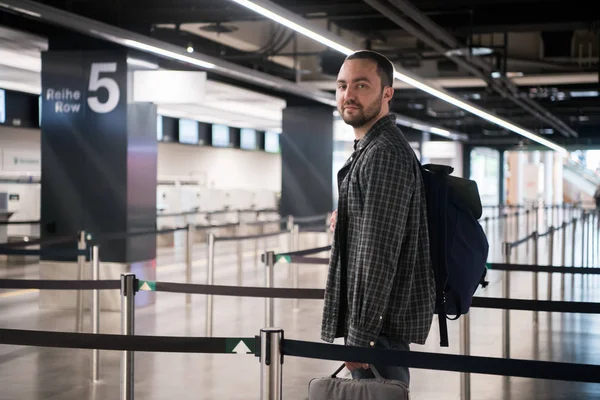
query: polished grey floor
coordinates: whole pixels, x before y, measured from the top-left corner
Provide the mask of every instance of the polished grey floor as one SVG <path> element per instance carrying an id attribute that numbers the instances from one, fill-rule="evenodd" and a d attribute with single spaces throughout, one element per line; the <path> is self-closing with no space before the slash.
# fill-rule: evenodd
<path id="1" fill-rule="evenodd" d="M 120 352 L 101 351 L 101 381 L 91 382 L 91 351 L 0 345 L 0 399 L 38 400 L 75 399 L 106 400 L 119 399 Z M 135 396 L 139 399 L 258 399 L 260 390 L 258 360 L 250 355 L 222 355 L 145 353 L 135 354 Z M 600 364 L 600 316 L 592 315 L 539 313 L 539 323 L 534 325 L 532 312 L 511 311 L 511 354 L 513 358 Z M 136 333 L 148 335 L 205 336 L 205 295 L 192 295 L 192 304 L 186 305 L 184 294 L 157 293 L 155 305 L 136 310 Z M 471 375 L 472 399 L 600 399 L 600 385 L 482 375 Z M 38 304 L 38 292 L 20 290 L 0 292 L 0 327 L 6 328 L 75 331 L 75 312 L 41 309 Z M 264 325 L 264 299 L 215 297 L 213 336 L 255 336 Z M 322 300 L 301 300 L 295 310 L 293 300 L 276 299 L 275 325 L 284 328 L 286 338 L 319 341 Z M 471 314 L 471 355 L 502 357 L 502 310 L 472 309 Z M 311 378 L 330 374 L 338 366 L 337 362 L 286 357 L 284 367 L 284 399 L 306 399 L 308 382 Z M 460 373 L 412 369 L 411 374 L 411 399 L 460 399 Z M 563 299 L 577 301 L 600 301 L 600 278 L 565 275 L 553 274 L 552 299 Z M 161 248 L 157 262 L 157 280 L 179 282 L 185 281 L 183 248 Z M 218 243 L 214 283 L 233 285 L 237 283 L 236 243 Z M 450 348 L 439 348 L 438 323 L 434 319 L 429 339 L 425 346 L 411 345 L 412 350 L 459 354 L 459 322 L 449 322 Z M 264 286 L 264 269 L 254 258 L 254 243 L 245 242 L 242 285 Z M 533 298 L 533 273 L 512 272 L 510 298 Z M 326 266 L 301 265 L 301 287 L 324 287 Z M 494 222 L 489 225 L 490 262 L 502 262 L 501 244 L 506 237 Z M 0 277 L 37 278 L 39 269 L 36 265 L 16 266 L 12 264 L 0 266 Z M 206 275 L 206 246 L 199 244 L 195 247 L 194 282 L 204 283 Z M 490 271 L 488 288 L 479 291 L 478 296 L 502 296 L 502 271 Z M 100 330 L 104 333 L 119 333 L 119 312 L 102 312 Z M 307 248 L 327 244 L 326 234 L 302 234 L 302 247 Z M 289 265 L 279 265 L 276 271 L 276 287 L 291 286 Z M 539 274 L 539 299 L 548 299 L 548 274 Z M 273 250 L 287 250 L 287 237 L 267 241 L 266 248 Z M 547 264 L 548 242 L 540 239 L 540 264 Z M 561 240 L 554 239 L 554 261 L 557 266 L 561 260 Z M 514 261 L 525 262 L 532 259 L 521 246 L 515 254 Z M 518 235 L 512 230 L 507 240 L 525 236 L 524 224 L 521 220 L 521 231 Z M 581 260 L 581 238 L 577 232 L 576 259 Z M 84 329 L 88 333 L 91 327 L 87 312 Z M 264 243 L 259 241 L 259 248 L 263 251 Z"/>

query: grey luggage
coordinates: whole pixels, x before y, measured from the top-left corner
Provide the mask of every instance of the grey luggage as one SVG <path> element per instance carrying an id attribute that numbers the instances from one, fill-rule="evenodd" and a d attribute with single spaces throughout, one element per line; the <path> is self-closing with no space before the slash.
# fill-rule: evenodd
<path id="1" fill-rule="evenodd" d="M 337 374 L 345 367 L 344 363 L 335 373 L 328 377 L 316 378 L 312 379 L 309 383 L 308 396 L 308 400 L 409 400 L 409 389 L 405 382 L 395 380 L 383 379 L 373 366 L 370 367 L 376 378 L 374 379 L 352 379 L 336 378 Z"/>

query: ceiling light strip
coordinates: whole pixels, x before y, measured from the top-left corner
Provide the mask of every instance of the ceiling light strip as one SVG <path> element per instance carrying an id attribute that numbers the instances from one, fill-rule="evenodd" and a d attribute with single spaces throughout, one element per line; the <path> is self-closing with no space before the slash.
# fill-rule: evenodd
<path id="1" fill-rule="evenodd" d="M 315 28 L 307 29 L 311 24 L 302 18 L 269 1 L 261 0 L 230 0 L 285 26 L 345 55 L 353 53 L 350 45 L 341 44 L 342 39 L 328 32 L 320 33 Z M 428 85 L 419 77 L 396 70 L 394 77 L 412 86 L 484 119 L 507 129 L 558 152 L 566 156 L 569 152 L 564 148 L 525 129 L 520 127 L 466 102 L 448 93 Z"/>
<path id="2" fill-rule="evenodd" d="M 0 10 L 4 9 L 15 12 L 73 30 L 94 37 L 116 43 L 122 46 L 136 49 L 154 54 L 160 57 L 187 63 L 210 70 L 218 74 L 272 89 L 311 99 L 327 105 L 335 106 L 335 99 L 331 94 L 321 90 L 310 89 L 287 80 L 235 64 L 221 59 L 196 52 L 192 54 L 187 53 L 185 48 L 100 22 L 95 20 L 29 0 L 0 0 Z"/>

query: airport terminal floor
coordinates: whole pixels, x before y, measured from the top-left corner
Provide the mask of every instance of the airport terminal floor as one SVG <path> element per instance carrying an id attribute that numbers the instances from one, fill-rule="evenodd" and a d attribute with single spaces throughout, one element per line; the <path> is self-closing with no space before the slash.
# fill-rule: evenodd
<path id="1" fill-rule="evenodd" d="M 91 350 L 0 345 L 0 400 L 106 400 L 119 398 L 121 351 L 100 351 L 100 382 L 91 381 Z M 260 362 L 255 356 L 243 354 L 204 354 L 135 352 L 135 398 L 151 400 L 166 399 L 257 399 L 260 393 Z M 538 312 L 539 324 L 533 324 L 533 311 L 510 311 L 511 358 L 520 359 L 595 364 L 600 364 L 600 316 L 592 314 Z M 600 384 L 471 374 L 471 398 L 480 400 L 497 399 L 526 400 L 600 399 Z M 156 292 L 156 304 L 135 310 L 135 334 L 201 337 L 205 335 L 205 295 L 191 295 L 191 304 L 186 304 L 185 294 Z M 0 295 L 0 328 L 42 330 L 75 332 L 75 311 L 45 310 L 38 307 L 38 290 L 1 290 Z M 213 337 L 254 337 L 264 326 L 264 299 L 215 295 Z M 299 300 L 297 310 L 292 299 L 275 299 L 274 325 L 284 329 L 286 338 L 320 342 L 322 300 Z M 471 356 L 502 357 L 502 310 L 472 308 L 470 312 L 470 336 Z M 283 365 L 283 399 L 306 399 L 309 381 L 313 378 L 330 375 L 338 368 L 339 362 L 286 356 Z M 460 373 L 411 368 L 411 400 L 460 399 Z M 560 301 L 563 287 L 565 301 L 596 302 L 600 300 L 600 279 L 595 275 L 553 274 L 551 299 Z M 158 251 L 156 280 L 166 282 L 186 282 L 184 247 L 161 247 Z M 216 244 L 214 284 L 237 285 L 237 245 L 234 241 Z M 490 247 L 490 262 L 503 263 L 502 241 L 526 237 L 525 221 L 520 219 L 518 235 L 511 227 L 503 234 L 497 220 L 488 222 L 487 231 Z M 264 264 L 255 259 L 254 244 L 247 242 L 243 244 L 242 286 L 265 286 Z M 459 322 L 449 321 L 450 348 L 440 348 L 437 318 L 434 318 L 429 338 L 425 346 L 411 345 L 412 351 L 459 354 Z M 328 268 L 323 265 L 299 265 L 299 286 L 303 288 L 323 288 Z M 533 272 L 514 272 L 510 273 L 510 298 L 531 299 Z M 0 266 L 0 278 L 36 279 L 40 276 L 37 263 L 18 265 L 7 263 Z M 206 283 L 207 245 L 195 244 L 192 283 Z M 504 272 L 491 269 L 488 275 L 489 285 L 476 294 L 482 297 L 502 297 Z M 119 312 L 102 311 L 100 333 L 119 333 L 121 321 Z M 329 240 L 327 233 L 309 232 L 300 234 L 300 248 L 312 248 L 327 245 Z M 280 263 L 275 270 L 274 287 L 291 287 L 290 265 Z M 260 251 L 287 251 L 287 240 L 284 236 L 260 243 Z M 532 248 L 523 244 L 513 254 L 512 263 L 531 264 Z M 539 239 L 539 265 L 546 265 L 549 246 L 549 236 Z M 539 299 L 548 299 L 548 273 L 539 273 Z M 561 263 L 560 240 L 555 237 L 553 245 L 554 266 Z M 581 236 L 575 234 L 575 258 L 581 260 Z M 570 232 L 566 238 L 567 261 L 571 259 L 572 240 Z M 86 311 L 83 332 L 91 332 L 90 314 Z M 327 257 L 327 251 L 314 256 Z"/>

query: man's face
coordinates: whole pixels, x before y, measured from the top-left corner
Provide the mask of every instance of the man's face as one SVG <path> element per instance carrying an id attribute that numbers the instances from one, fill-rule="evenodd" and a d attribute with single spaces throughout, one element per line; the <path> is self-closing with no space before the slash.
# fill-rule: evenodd
<path id="1" fill-rule="evenodd" d="M 344 121 L 349 125 L 355 128 L 364 126 L 378 117 L 382 110 L 383 101 L 388 101 L 387 92 L 392 88 L 386 88 L 382 91 L 381 80 L 377 72 L 377 65 L 374 61 L 357 59 L 345 61 L 339 72 L 337 80 L 336 99 L 338 110 Z"/>

